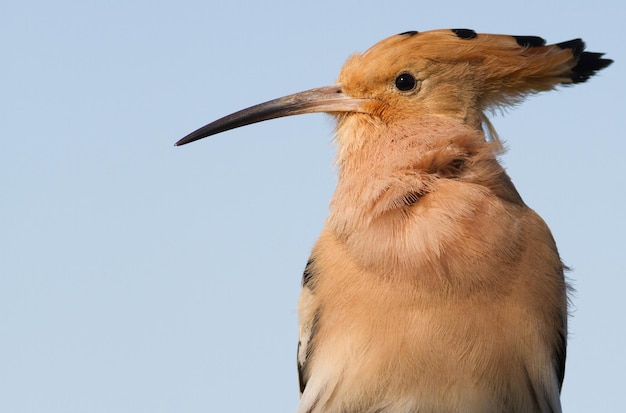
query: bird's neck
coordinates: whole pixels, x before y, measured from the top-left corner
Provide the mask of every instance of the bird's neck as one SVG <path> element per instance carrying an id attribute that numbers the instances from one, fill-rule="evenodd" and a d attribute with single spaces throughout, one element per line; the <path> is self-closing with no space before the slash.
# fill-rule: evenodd
<path id="1" fill-rule="evenodd" d="M 431 191 L 441 178 L 454 178 L 455 169 L 463 167 L 464 162 L 477 158 L 490 163 L 491 175 L 501 173 L 506 176 L 495 159 L 496 145 L 486 141 L 484 134 L 479 125 L 475 127 L 444 117 L 435 116 L 411 119 L 391 125 L 386 125 L 369 116 L 354 115 L 339 119 L 337 130 L 337 143 L 338 185 L 331 202 L 331 211 L 328 222 L 330 229 L 339 237 L 348 236 L 367 227 L 376 219 L 389 213 L 401 213 Z"/>
<path id="2" fill-rule="evenodd" d="M 380 273 L 404 274 L 409 278 L 426 267 L 438 274 L 447 274 L 447 268 L 438 268 L 439 262 L 435 259 L 441 254 L 449 254 L 449 245 L 498 244 L 506 234 L 499 232 L 490 233 L 490 222 L 497 217 L 508 216 L 507 209 L 524 207 L 522 200 L 496 158 L 498 146 L 486 141 L 483 131 L 444 118 L 416 119 L 392 125 L 380 125 L 368 117 L 353 116 L 339 121 L 337 132 L 339 177 L 336 191 L 333 195 L 326 230 L 361 268 L 377 268 Z M 449 262 L 479 262 L 481 258 L 473 255 L 472 248 L 466 249 L 455 249 L 459 256 Z"/>

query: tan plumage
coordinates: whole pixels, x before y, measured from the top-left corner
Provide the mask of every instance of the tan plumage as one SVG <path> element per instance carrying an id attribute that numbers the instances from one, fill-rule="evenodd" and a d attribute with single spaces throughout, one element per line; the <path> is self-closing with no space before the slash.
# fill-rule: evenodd
<path id="1" fill-rule="evenodd" d="M 526 206 L 496 158 L 500 151 L 499 141 L 486 139 L 483 126 L 489 124 L 483 112 L 495 106 L 514 104 L 530 93 L 549 90 L 558 85 L 582 82 L 612 62 L 585 51 L 580 39 L 545 47 L 538 37 L 477 34 L 469 29 L 407 32 L 382 41 L 363 54 L 353 56 L 344 64 L 337 85 L 285 97 L 227 116 L 183 138 L 178 145 L 247 124 L 281 116 L 322 111 L 336 114 L 339 179 L 331 204 L 330 216 L 306 267 L 299 306 L 300 332 L 298 359 L 302 397 L 298 413 L 517 412 L 561 412 L 559 396 L 564 370 L 567 327 L 567 287 L 557 249 L 549 230 L 539 216 Z"/>

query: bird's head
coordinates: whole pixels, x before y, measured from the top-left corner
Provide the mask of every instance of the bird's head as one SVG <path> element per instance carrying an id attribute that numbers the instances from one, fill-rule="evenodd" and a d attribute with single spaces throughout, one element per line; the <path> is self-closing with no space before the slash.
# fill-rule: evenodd
<path id="1" fill-rule="evenodd" d="M 294 94 L 254 106 L 224 117 L 197 130 L 177 142 L 181 145 L 234 128 L 279 117 L 316 112 L 336 114 L 340 120 L 355 114 L 366 115 L 372 121 L 389 127 L 404 120 L 422 117 L 443 117 L 474 128 L 480 128 L 484 110 L 495 106 L 515 103 L 530 93 L 552 89 L 557 85 L 584 82 L 597 71 L 609 65 L 612 61 L 601 58 L 602 54 L 583 52 L 584 43 L 579 39 L 548 46 L 540 37 L 478 34 L 468 28 L 422 32 L 406 32 L 383 40 L 364 53 L 351 56 L 342 68 L 337 84 Z"/>

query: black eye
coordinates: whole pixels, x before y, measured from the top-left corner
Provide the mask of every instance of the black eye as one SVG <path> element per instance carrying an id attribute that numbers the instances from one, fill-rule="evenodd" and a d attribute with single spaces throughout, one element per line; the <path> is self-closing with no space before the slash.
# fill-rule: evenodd
<path id="1" fill-rule="evenodd" d="M 395 80 L 395 85 L 398 90 L 403 91 L 409 91 L 415 88 L 417 82 L 415 78 L 411 74 L 407 73 L 401 73 Z"/>

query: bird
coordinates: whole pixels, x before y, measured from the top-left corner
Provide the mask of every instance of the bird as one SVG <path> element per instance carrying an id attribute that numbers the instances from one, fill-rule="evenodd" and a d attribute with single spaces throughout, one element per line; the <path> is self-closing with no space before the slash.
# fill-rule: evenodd
<path id="1" fill-rule="evenodd" d="M 298 302 L 299 332 L 297 363 L 300 393 L 299 413 L 409 413 L 562 412 L 560 394 L 565 372 L 569 283 L 553 236 L 543 219 L 525 204 L 499 160 L 504 148 L 486 113 L 518 104 L 531 94 L 582 83 L 613 62 L 602 53 L 587 52 L 581 38 L 548 45 L 542 37 L 482 34 L 470 29 L 443 29 L 420 32 L 411 30 L 382 40 L 363 53 L 348 57 L 335 84 L 275 99 L 218 119 L 177 141 L 178 146 L 238 127 L 279 117 L 318 112 L 329 113 L 335 120 L 337 187 L 330 201 L 328 217 L 303 272 L 301 295 Z"/>

